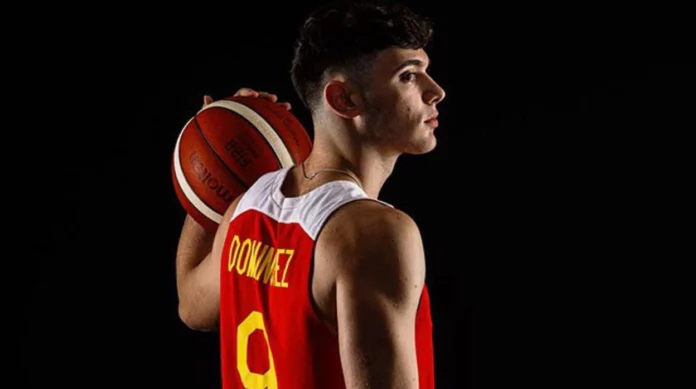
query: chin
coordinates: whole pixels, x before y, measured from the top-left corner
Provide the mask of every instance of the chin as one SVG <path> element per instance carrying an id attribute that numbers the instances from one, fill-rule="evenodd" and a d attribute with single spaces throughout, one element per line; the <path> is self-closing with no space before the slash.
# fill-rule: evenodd
<path id="1" fill-rule="evenodd" d="M 435 149 L 437 145 L 437 140 L 432 132 L 424 138 L 410 144 L 404 153 L 415 155 L 427 154 Z"/>

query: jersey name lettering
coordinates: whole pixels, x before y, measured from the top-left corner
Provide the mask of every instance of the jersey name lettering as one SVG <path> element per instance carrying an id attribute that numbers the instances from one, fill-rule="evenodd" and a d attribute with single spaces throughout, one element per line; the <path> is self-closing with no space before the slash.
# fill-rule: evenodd
<path id="1" fill-rule="evenodd" d="M 227 268 L 228 272 L 235 272 L 241 276 L 245 276 L 274 287 L 285 288 L 289 286 L 286 280 L 288 269 L 291 263 L 294 253 L 294 249 L 282 248 L 277 248 L 266 244 L 260 241 L 248 238 L 242 239 L 238 235 L 234 235 L 228 249 L 228 258 Z"/>

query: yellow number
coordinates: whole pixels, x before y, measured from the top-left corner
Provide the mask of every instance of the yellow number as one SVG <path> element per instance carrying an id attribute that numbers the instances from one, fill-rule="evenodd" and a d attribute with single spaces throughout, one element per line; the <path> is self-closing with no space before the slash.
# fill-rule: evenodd
<path id="1" fill-rule="evenodd" d="M 261 312 L 253 311 L 247 317 L 237 328 L 237 368 L 242 380 L 244 387 L 248 389 L 277 389 L 277 378 L 272 354 L 270 344 Z M 268 351 L 269 368 L 264 374 L 260 374 L 250 371 L 247 359 L 248 340 L 251 334 L 257 330 L 262 330 Z"/>

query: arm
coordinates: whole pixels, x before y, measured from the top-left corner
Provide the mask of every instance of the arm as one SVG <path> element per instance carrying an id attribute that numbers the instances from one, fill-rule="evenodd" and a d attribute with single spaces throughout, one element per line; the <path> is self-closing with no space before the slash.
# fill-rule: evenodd
<path id="1" fill-rule="evenodd" d="M 336 278 L 336 309 L 340 351 L 347 388 L 418 388 L 418 370 L 415 343 L 415 318 L 425 278 L 425 268 L 421 237 L 416 224 L 402 212 L 393 209 L 376 211 L 373 207 L 371 212 L 359 212 L 353 239 L 334 254 L 341 257 L 338 262 L 343 264 Z"/>
<path id="2" fill-rule="evenodd" d="M 219 313 L 219 295 L 220 267 L 219 259 L 227 229 L 228 222 L 236 207 L 240 194 L 227 209 L 216 233 L 211 233 L 198 224 L 191 216 L 187 214 L 180 237 L 176 257 L 176 278 L 179 303 L 178 310 L 181 320 L 190 328 L 203 331 L 209 331 L 217 329 Z M 241 88 L 233 96 L 249 96 L 263 98 L 276 103 L 290 111 L 291 105 L 286 102 L 278 102 L 277 95 L 266 92 L 261 92 L 248 88 Z M 203 107 L 213 102 L 213 98 L 205 94 Z"/>
<path id="3" fill-rule="evenodd" d="M 178 312 L 181 319 L 187 326 L 193 329 L 203 331 L 212 331 L 217 329 L 219 314 L 219 300 L 220 264 L 219 260 L 229 220 L 241 196 L 238 196 L 224 214 L 220 226 L 215 233 L 207 231 L 189 215 L 187 215 L 181 233 L 176 258 L 176 277 L 179 302 Z"/>
<path id="4" fill-rule="evenodd" d="M 181 319 L 187 326 L 193 329 L 205 331 L 212 330 L 217 326 L 217 310 L 214 306 L 215 302 L 219 297 L 216 293 L 216 279 L 219 279 L 219 271 L 216 267 L 211 255 L 215 234 L 206 230 L 195 221 L 191 216 L 187 214 L 180 237 L 176 257 L 176 276 L 178 299 L 179 299 L 178 312 Z"/>

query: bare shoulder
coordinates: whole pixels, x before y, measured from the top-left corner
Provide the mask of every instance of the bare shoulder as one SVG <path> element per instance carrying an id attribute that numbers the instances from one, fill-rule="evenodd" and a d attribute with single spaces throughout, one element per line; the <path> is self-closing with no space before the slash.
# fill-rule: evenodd
<path id="1" fill-rule="evenodd" d="M 354 222 L 352 223 L 362 229 L 368 228 L 373 232 L 377 232 L 386 228 L 386 232 L 419 233 L 417 225 L 413 219 L 406 213 L 398 209 L 386 206 L 375 201 L 366 200 L 356 201 L 343 208 L 343 214 L 337 213 L 338 217 L 345 217 Z"/>
<path id="2" fill-rule="evenodd" d="M 406 243 L 410 241 L 414 243 L 420 243 L 420 231 L 415 221 L 406 213 L 398 209 L 392 208 L 371 200 L 359 200 L 350 203 L 340 208 L 331 216 L 322 232 L 327 237 L 332 237 L 328 241 L 333 244 L 354 244 L 353 239 L 359 237 L 364 239 L 362 246 L 368 245 L 372 242 L 378 242 L 383 238 L 398 239 L 399 243 Z M 413 242 L 410 238 L 416 238 L 417 242 Z"/>
<path id="3" fill-rule="evenodd" d="M 393 298 L 411 298 L 411 292 L 415 293 L 413 299 L 420 295 L 425 276 L 425 261 L 420 231 L 414 219 L 404 212 L 370 200 L 354 201 L 340 209 L 326 225 L 326 237 L 321 243 L 324 249 L 340 262 L 335 264 L 337 272 L 336 277 L 348 281 L 354 277 L 364 286 L 373 281 L 382 292 L 391 294 Z"/>
<path id="4" fill-rule="evenodd" d="M 425 279 L 425 264 L 420 232 L 414 220 L 404 212 L 369 200 L 349 203 L 337 211 L 325 226 L 325 236 L 317 243 L 323 247 L 322 257 L 331 262 L 334 279 L 336 323 L 343 371 L 347 387 L 414 388 L 418 386 L 418 369 L 414 337 L 415 319 Z"/>

